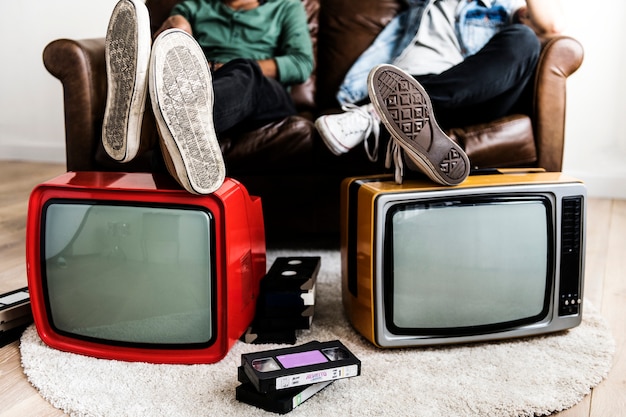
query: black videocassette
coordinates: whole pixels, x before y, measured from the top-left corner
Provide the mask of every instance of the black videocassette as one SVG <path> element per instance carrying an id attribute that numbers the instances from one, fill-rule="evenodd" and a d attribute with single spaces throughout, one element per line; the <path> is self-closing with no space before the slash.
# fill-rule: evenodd
<path id="1" fill-rule="evenodd" d="M 257 391 L 264 394 L 300 386 L 352 377 L 360 375 L 361 361 L 340 342 L 336 341 L 323 342 L 313 341 L 299 346 L 251 353 L 242 354 L 242 367 L 248 379 Z"/>
<path id="2" fill-rule="evenodd" d="M 263 279 L 263 288 L 269 292 L 282 291 L 300 292 L 308 291 L 314 288 L 316 282 L 316 278 L 321 265 L 319 256 L 306 256 L 302 257 L 277 257 L 266 275 Z"/>
<path id="3" fill-rule="evenodd" d="M 274 413 L 285 414 L 291 411 L 335 381 L 328 381 L 307 385 L 300 386 L 264 394 L 259 392 L 250 381 L 245 373 L 242 365 L 238 369 L 238 379 L 241 383 L 236 389 L 236 398 L 237 400 Z"/>
<path id="4" fill-rule="evenodd" d="M 251 325 L 242 339 L 246 343 L 281 343 L 296 344 L 297 330 L 310 329 L 315 311 L 315 296 L 317 276 L 321 265 L 321 256 L 304 256 L 300 257 L 277 257 L 261 282 L 255 317 Z"/>
<path id="5" fill-rule="evenodd" d="M 17 289 L 0 295 L 0 347 L 5 345 L 19 338 L 24 329 L 33 322 L 32 314 L 29 295 L 27 287 Z"/>

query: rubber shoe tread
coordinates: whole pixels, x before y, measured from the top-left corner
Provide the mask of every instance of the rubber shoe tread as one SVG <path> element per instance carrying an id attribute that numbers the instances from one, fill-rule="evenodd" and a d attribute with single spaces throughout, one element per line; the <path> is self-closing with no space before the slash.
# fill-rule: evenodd
<path id="1" fill-rule="evenodd" d="M 140 147 L 141 127 L 146 101 L 148 86 L 147 74 L 150 55 L 151 41 L 148 10 L 143 2 L 136 0 L 121 0 L 116 4 L 110 19 L 105 40 L 105 57 L 107 80 L 107 95 L 102 132 L 102 141 L 105 151 L 114 159 L 121 162 L 128 162 L 136 156 Z"/>
<path id="2" fill-rule="evenodd" d="M 161 140 L 161 146 L 169 173 L 188 191 L 197 194 L 210 194 L 221 186 L 225 178 L 225 165 L 213 123 L 213 107 L 214 99 L 211 73 L 205 56 L 201 48 L 191 36 L 182 30 L 170 29 L 160 34 L 154 42 L 150 64 L 150 96 L 157 126 Z"/>

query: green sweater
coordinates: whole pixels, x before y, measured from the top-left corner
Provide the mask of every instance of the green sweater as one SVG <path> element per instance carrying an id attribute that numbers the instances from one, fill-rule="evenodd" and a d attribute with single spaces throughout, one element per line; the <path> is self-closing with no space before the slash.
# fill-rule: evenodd
<path id="1" fill-rule="evenodd" d="M 184 16 L 191 24 L 194 36 L 203 49 L 208 61 L 224 63 L 236 58 L 244 58 L 258 60 L 274 58 L 278 68 L 278 79 L 284 86 L 303 82 L 310 76 L 313 66 L 313 51 L 304 8 L 300 0 L 267 0 L 259 7 L 246 11 L 236 11 L 223 4 L 221 0 L 184 0 L 173 8 L 171 14 Z"/>

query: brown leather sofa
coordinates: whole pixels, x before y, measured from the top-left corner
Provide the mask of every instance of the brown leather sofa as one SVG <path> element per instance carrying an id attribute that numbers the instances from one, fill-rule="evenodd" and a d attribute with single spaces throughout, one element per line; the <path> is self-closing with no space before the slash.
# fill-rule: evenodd
<path id="1" fill-rule="evenodd" d="M 307 13 L 316 56 L 316 69 L 307 82 L 291 90 L 301 114 L 264 126 L 246 126 L 247 132 L 231 132 L 220 139 L 227 166 L 227 175 L 242 181 L 251 193 L 262 197 L 268 241 L 298 240 L 337 236 L 339 228 L 339 184 L 344 177 L 385 172 L 383 165 L 368 162 L 362 147 L 340 157 L 332 156 L 321 143 L 313 124 L 315 115 L 335 111 L 338 106 L 334 98 L 338 86 L 351 64 L 383 28 L 403 7 L 402 0 L 303 0 Z M 457 127 L 450 130 L 450 135 L 464 147 L 474 167 L 540 167 L 550 171 L 561 171 L 564 144 L 566 79 L 582 64 L 583 50 L 579 42 L 569 37 L 560 36 L 542 41 L 544 45 L 537 71 L 532 105 L 525 114 L 515 115 L 483 125 Z M 43 53 L 44 63 L 49 72 L 61 81 L 64 93 L 67 170 L 153 171 L 156 154 L 150 151 L 125 165 L 108 158 L 101 145 L 101 129 L 105 103 L 106 83 L 104 56 L 104 38 L 79 40 L 59 39 L 48 44 Z M 147 0 L 153 31 L 160 26 L 177 0 Z M 143 134 L 150 140 L 156 140 L 154 120 L 147 113 L 143 126 Z"/>

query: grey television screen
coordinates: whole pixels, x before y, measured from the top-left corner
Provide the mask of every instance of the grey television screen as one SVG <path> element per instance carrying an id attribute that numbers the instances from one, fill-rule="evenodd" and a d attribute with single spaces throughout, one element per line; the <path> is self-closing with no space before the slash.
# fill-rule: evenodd
<path id="1" fill-rule="evenodd" d="M 419 332 L 427 329 L 429 333 L 475 332 L 477 327 L 509 327 L 513 324 L 532 322 L 545 315 L 550 305 L 552 229 L 549 200 L 540 198 L 500 198 L 483 201 L 475 198 L 467 201 L 461 200 L 398 205 L 387 215 L 390 228 L 388 278 L 390 290 L 387 294 L 389 303 L 388 326 L 399 332 Z"/>

